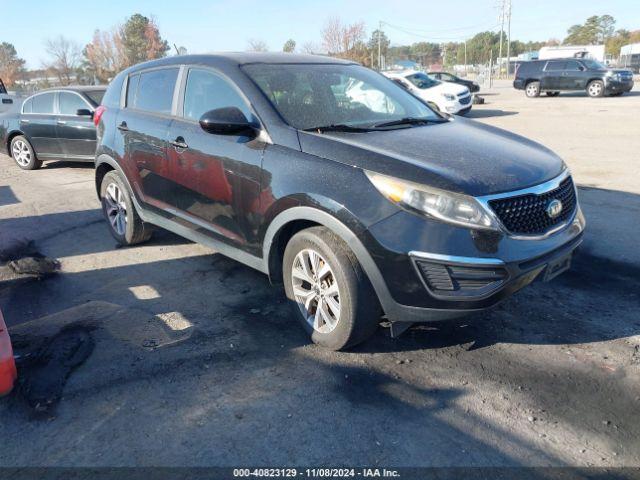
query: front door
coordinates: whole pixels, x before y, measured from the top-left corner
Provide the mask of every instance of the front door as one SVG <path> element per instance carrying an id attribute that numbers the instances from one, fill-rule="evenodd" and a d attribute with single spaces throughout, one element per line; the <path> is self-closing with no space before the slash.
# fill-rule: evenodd
<path id="1" fill-rule="evenodd" d="M 28 137 L 37 155 L 43 157 L 59 156 L 62 152 L 57 137 L 56 125 L 57 119 L 55 112 L 56 92 L 45 92 L 47 93 L 38 94 L 25 101 L 20 119 L 20 128 Z"/>
<path id="2" fill-rule="evenodd" d="M 566 63 L 565 89 L 570 90 L 582 90 L 586 88 L 586 83 L 588 76 L 583 65 L 575 60 L 568 60 Z"/>
<path id="3" fill-rule="evenodd" d="M 171 216 L 170 211 L 173 205 L 173 192 L 171 188 L 171 168 L 167 158 L 167 134 L 171 120 L 174 91 L 179 68 L 172 67 L 152 70 L 133 75 L 128 80 L 126 103 L 125 108 L 121 109 L 116 120 L 117 124 L 118 134 L 123 136 L 123 142 L 125 150 L 125 168 L 129 177 L 133 179 L 133 186 L 135 193 L 143 203 L 156 208 L 167 216 Z"/>
<path id="4" fill-rule="evenodd" d="M 95 156 L 96 146 L 96 130 L 91 116 L 78 116 L 77 111 L 81 109 L 86 110 L 93 111 L 93 109 L 77 92 L 63 91 L 59 91 L 58 99 L 57 135 L 63 155 L 68 158 L 81 157 L 85 159 L 91 159 Z"/>
<path id="5" fill-rule="evenodd" d="M 172 200 L 178 214 L 191 221 L 204 227 L 205 233 L 242 248 L 251 250 L 258 235 L 253 220 L 259 207 L 260 195 L 262 154 L 265 144 L 259 140 L 237 135 L 214 135 L 203 130 L 198 123 L 199 118 L 208 110 L 227 107 L 238 107 L 249 120 L 259 123 L 248 103 L 233 84 L 215 71 L 204 68 L 190 68 L 188 72 L 178 114 L 180 118 L 172 122 L 167 138 L 169 146 L 168 150 L 170 190 L 173 196 Z"/>

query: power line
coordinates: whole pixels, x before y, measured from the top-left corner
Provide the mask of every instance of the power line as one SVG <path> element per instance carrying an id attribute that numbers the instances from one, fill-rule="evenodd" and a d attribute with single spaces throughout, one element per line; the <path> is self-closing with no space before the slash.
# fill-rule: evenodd
<path id="1" fill-rule="evenodd" d="M 404 33 L 413 36 L 430 40 L 449 41 L 464 40 L 469 38 L 469 35 L 455 36 L 441 37 L 421 34 L 411 30 L 396 25 L 390 24 L 386 22 L 381 22 L 381 26 L 385 25 L 393 29 Z M 495 25 L 489 29 L 492 30 L 496 28 L 500 25 Z"/>

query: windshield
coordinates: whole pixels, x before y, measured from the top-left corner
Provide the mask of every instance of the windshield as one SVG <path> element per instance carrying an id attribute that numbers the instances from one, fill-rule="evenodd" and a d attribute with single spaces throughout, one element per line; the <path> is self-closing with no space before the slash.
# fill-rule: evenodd
<path id="1" fill-rule="evenodd" d="M 289 125 L 302 130 L 334 125 L 344 125 L 363 128 L 411 117 L 437 120 L 441 118 L 424 104 L 390 80 L 371 70 L 357 65 L 303 64 L 273 65 L 255 64 L 242 67 L 258 86 Z"/>
<path id="2" fill-rule="evenodd" d="M 602 70 L 608 68 L 605 66 L 597 61 L 589 59 L 582 59 L 583 64 L 589 69 L 596 70 Z"/>
<path id="3" fill-rule="evenodd" d="M 90 90 L 84 92 L 87 97 L 88 97 L 93 101 L 95 105 L 100 105 L 105 94 L 106 90 Z"/>
<path id="4" fill-rule="evenodd" d="M 410 82 L 418 88 L 423 89 L 427 89 L 436 86 L 441 82 L 430 77 L 426 74 L 422 73 L 417 73 L 406 77 Z"/>

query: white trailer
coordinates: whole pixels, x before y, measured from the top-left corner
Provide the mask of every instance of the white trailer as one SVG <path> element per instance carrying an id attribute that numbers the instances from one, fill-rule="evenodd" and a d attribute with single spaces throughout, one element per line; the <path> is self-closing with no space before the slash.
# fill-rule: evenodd
<path id="1" fill-rule="evenodd" d="M 605 45 L 591 45 L 573 46 L 563 45 L 565 46 L 542 47 L 539 52 L 539 59 L 542 60 L 556 58 L 577 58 L 581 57 L 588 58 L 602 62 L 605 62 Z"/>

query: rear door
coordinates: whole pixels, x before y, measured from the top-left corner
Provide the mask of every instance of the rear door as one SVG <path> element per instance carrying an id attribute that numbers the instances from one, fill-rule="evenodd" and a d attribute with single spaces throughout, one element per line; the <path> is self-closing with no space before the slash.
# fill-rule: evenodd
<path id="1" fill-rule="evenodd" d="M 79 93 L 70 91 L 60 91 L 58 94 L 58 100 L 57 135 L 63 155 L 72 158 L 76 157 L 93 158 L 96 150 L 96 130 L 91 116 L 78 116 L 77 111 L 81 109 L 93 111 L 93 108 Z"/>
<path id="2" fill-rule="evenodd" d="M 20 128 L 27 136 L 35 149 L 36 155 L 45 156 L 58 156 L 62 153 L 57 137 L 56 125 L 57 117 L 55 112 L 56 98 L 57 92 L 46 92 L 32 96 L 24 102 L 22 109 L 22 113 L 20 119 Z"/>
<path id="3" fill-rule="evenodd" d="M 552 61 L 547 61 L 543 74 L 541 78 L 541 90 L 563 90 L 564 75 L 566 62 L 564 61 Z"/>
<path id="4" fill-rule="evenodd" d="M 192 67 L 184 71 L 184 83 L 178 109 L 178 118 L 173 120 L 168 134 L 169 182 L 166 189 L 171 192 L 173 204 L 178 215 L 197 224 L 206 226 L 209 234 L 241 248 L 249 248 L 258 235 L 251 219 L 256 217 L 260 204 L 261 165 L 264 143 L 259 140 L 237 135 L 217 135 L 206 132 L 200 126 L 198 121 L 202 114 L 215 108 L 237 107 L 246 117 L 259 126 L 259 122 L 248 102 L 237 87 L 224 76 L 215 70 L 203 67 Z"/>
<path id="5" fill-rule="evenodd" d="M 137 195 L 143 202 L 166 212 L 172 208 L 173 202 L 170 178 L 171 174 L 167 156 L 167 133 L 172 120 L 172 114 L 174 106 L 174 92 L 180 67 L 168 67 L 143 71 L 130 76 L 128 82 L 125 108 L 121 109 L 116 120 L 119 134 L 123 136 L 125 167 L 127 175 L 133 179 L 133 187 Z"/>

